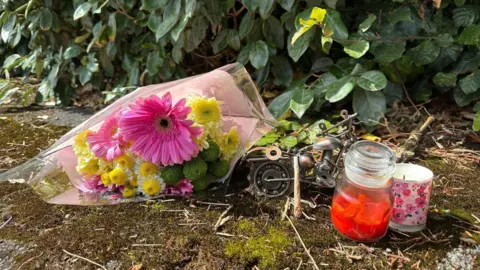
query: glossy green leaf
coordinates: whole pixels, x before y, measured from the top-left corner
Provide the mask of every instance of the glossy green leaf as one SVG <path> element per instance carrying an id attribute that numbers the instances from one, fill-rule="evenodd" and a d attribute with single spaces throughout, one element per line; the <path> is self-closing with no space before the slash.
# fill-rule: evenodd
<path id="1" fill-rule="evenodd" d="M 261 0 L 242 0 L 243 5 L 251 12 L 255 12 L 258 7 Z"/>
<path id="2" fill-rule="evenodd" d="M 150 75 L 155 75 L 163 65 L 164 60 L 157 51 L 152 51 L 148 56 L 146 62 L 146 66 L 148 71 Z"/>
<path id="3" fill-rule="evenodd" d="M 465 94 L 471 94 L 477 91 L 480 87 L 480 72 L 474 72 L 460 80 L 459 81 L 459 85 Z"/>
<path id="4" fill-rule="evenodd" d="M 141 10 L 146 10 L 152 12 L 156 10 L 157 9 L 162 8 L 167 4 L 168 0 L 142 0 Z"/>
<path id="5" fill-rule="evenodd" d="M 237 62 L 245 66 L 246 65 L 247 65 L 249 61 L 249 57 L 250 51 L 254 44 L 249 44 L 245 46 L 244 46 L 240 52 L 239 53 L 237 57 Z"/>
<path id="6" fill-rule="evenodd" d="M 470 94 L 467 94 L 458 86 L 454 88 L 454 98 L 458 106 L 464 106 L 468 105 L 475 100 L 480 98 L 480 91 L 477 91 Z"/>
<path id="7" fill-rule="evenodd" d="M 480 45 L 480 25 L 468 25 L 462 32 L 460 36 L 457 41 L 461 44 L 467 45 L 471 45 L 479 47 Z"/>
<path id="8" fill-rule="evenodd" d="M 273 63 L 271 70 L 272 72 L 275 77 L 275 81 L 274 81 L 276 85 L 281 85 L 288 86 L 292 80 L 293 76 L 293 71 L 291 66 L 290 63 L 286 57 L 282 56 L 276 56 L 271 59 L 272 65 Z"/>
<path id="9" fill-rule="evenodd" d="M 403 54 L 405 50 L 406 45 L 406 41 L 392 41 L 387 40 L 383 41 L 373 41 L 370 47 L 370 52 L 374 55 L 376 60 L 383 62 L 390 63 L 400 58 Z"/>
<path id="10" fill-rule="evenodd" d="M 474 105 L 473 110 L 475 113 L 480 112 L 480 101 L 478 102 Z"/>
<path id="11" fill-rule="evenodd" d="M 353 94 L 353 108 L 356 113 L 358 113 L 358 119 L 366 122 L 371 124 L 375 124 L 383 117 L 386 110 L 386 100 L 384 95 L 382 91 L 368 91 L 361 89 L 356 88 Z"/>
<path id="12" fill-rule="evenodd" d="M 450 47 L 454 42 L 454 38 L 449 34 L 442 34 L 438 36 L 434 41 L 439 47 L 446 48 Z"/>
<path id="13" fill-rule="evenodd" d="M 387 81 L 387 86 L 382 91 L 384 94 L 387 104 L 391 105 L 392 104 L 397 100 L 403 100 L 404 94 L 404 93 L 403 89 L 401 85 L 397 83 L 393 83 L 389 81 L 388 83 Z"/>
<path id="14" fill-rule="evenodd" d="M 197 6 L 197 0 L 185 0 L 185 13 L 188 18 L 191 18 L 193 15 Z"/>
<path id="15" fill-rule="evenodd" d="M 370 91 L 377 91 L 382 89 L 386 87 L 387 83 L 387 79 L 383 73 L 379 71 L 367 71 L 360 76 L 357 81 L 357 84 L 364 89 Z"/>
<path id="16" fill-rule="evenodd" d="M 5 69 L 9 70 L 15 67 L 17 62 L 21 57 L 19 54 L 13 54 L 11 55 L 10 55 L 4 60 L 3 65 L 3 69 Z"/>
<path id="17" fill-rule="evenodd" d="M 332 83 L 327 89 L 326 95 L 326 99 L 332 103 L 333 103 L 337 102 L 343 99 L 352 91 L 355 86 L 356 82 L 356 78 L 350 75 L 348 75 Z"/>
<path id="18" fill-rule="evenodd" d="M 1 32 L 1 36 L 4 43 L 8 43 L 7 42 L 12 34 L 16 23 L 16 18 L 17 18 L 15 14 L 10 14 L 7 18 L 7 20 L 3 23 Z"/>
<path id="19" fill-rule="evenodd" d="M 320 57 L 316 59 L 311 68 L 311 72 L 315 73 L 324 72 L 328 71 L 328 68 L 332 65 L 334 64 L 332 59 L 328 57 Z"/>
<path id="20" fill-rule="evenodd" d="M 339 12 L 334 10 L 328 10 L 325 17 L 324 22 L 329 27 L 334 30 L 332 36 L 334 39 L 347 40 L 349 35 L 348 30 L 343 21 Z"/>
<path id="21" fill-rule="evenodd" d="M 77 20 L 85 16 L 89 12 L 92 7 L 92 5 L 90 2 L 86 2 L 77 7 L 77 8 L 74 13 L 74 17 L 73 15 L 74 20 Z"/>
<path id="22" fill-rule="evenodd" d="M 272 115 L 273 116 L 278 119 L 279 118 L 287 112 L 290 107 L 290 102 L 293 96 L 294 91 L 287 91 L 278 96 L 269 104 L 268 108 Z"/>
<path id="23" fill-rule="evenodd" d="M 328 72 L 327 72 L 323 74 L 310 86 L 310 89 L 316 94 L 314 95 L 319 95 L 323 96 L 325 95 L 327 91 L 329 86 L 336 81 L 337 81 L 337 79 L 332 73 Z"/>
<path id="24" fill-rule="evenodd" d="M 190 18 L 187 16 L 183 16 L 180 20 L 175 26 L 172 30 L 171 33 L 172 40 L 175 42 L 177 42 L 180 36 L 183 32 Z"/>
<path id="25" fill-rule="evenodd" d="M 280 135 L 274 132 L 270 132 L 266 134 L 263 137 L 254 144 L 257 146 L 267 146 L 277 142 L 280 137 Z"/>
<path id="26" fill-rule="evenodd" d="M 40 28 L 45 31 L 50 29 L 52 26 L 53 16 L 51 11 L 47 8 L 46 8 L 42 10 L 40 21 Z"/>
<path id="27" fill-rule="evenodd" d="M 251 48 L 249 52 L 249 58 L 250 62 L 255 68 L 260 69 L 264 67 L 268 61 L 269 55 L 267 44 L 264 43 L 266 42 L 261 41 L 257 41 Z"/>
<path id="28" fill-rule="evenodd" d="M 290 11 L 295 1 L 296 0 L 278 0 L 278 2 L 282 8 L 286 10 L 286 11 Z"/>
<path id="29" fill-rule="evenodd" d="M 290 102 L 290 107 L 295 114 L 296 114 L 298 118 L 301 118 L 313 102 L 314 100 L 314 95 L 313 91 L 305 87 L 304 87 L 294 90 L 292 98 Z"/>
<path id="30" fill-rule="evenodd" d="M 231 29 L 228 34 L 227 40 L 228 46 L 229 46 L 236 51 L 239 51 L 241 48 L 241 42 L 239 34 L 236 30 Z"/>
<path id="31" fill-rule="evenodd" d="M 190 29 L 185 30 L 184 35 L 185 39 L 185 43 L 184 47 L 187 53 L 188 53 L 192 51 L 199 46 L 199 45 L 205 37 L 206 35 L 206 31 L 208 27 L 208 24 L 206 20 L 202 17 L 195 17 L 192 21 L 192 28 Z"/>
<path id="32" fill-rule="evenodd" d="M 64 56 L 65 59 L 69 59 L 74 58 L 78 56 L 79 56 L 82 51 L 82 48 L 78 45 L 74 44 L 66 49 L 63 56 Z"/>
<path id="33" fill-rule="evenodd" d="M 452 87 L 456 86 L 457 78 L 457 74 L 455 73 L 447 73 L 439 72 L 433 77 L 433 81 L 435 85 L 442 87 Z"/>
<path id="34" fill-rule="evenodd" d="M 274 2 L 274 0 L 257 0 L 258 4 L 259 12 L 261 16 L 264 20 L 268 18 L 272 9 Z"/>
<path id="35" fill-rule="evenodd" d="M 241 21 L 239 28 L 239 34 L 242 39 L 247 36 L 249 32 L 250 32 L 254 25 L 255 19 L 255 15 L 253 12 L 249 12 L 245 15 L 244 15 Z"/>
<path id="36" fill-rule="evenodd" d="M 370 14 L 359 26 L 359 28 L 362 32 L 366 32 L 375 21 L 377 18 L 378 17 L 374 14 Z"/>
<path id="37" fill-rule="evenodd" d="M 263 21 L 263 28 L 262 26 L 264 36 L 267 42 L 268 42 L 275 45 L 278 49 L 282 49 L 284 45 L 284 31 L 281 24 L 279 20 L 272 16 L 269 17 L 269 18 Z"/>
<path id="38" fill-rule="evenodd" d="M 163 21 L 161 22 L 156 30 L 155 35 L 157 41 L 159 40 L 166 34 L 174 27 L 178 20 L 180 15 L 181 1 L 177 0 L 179 1 L 169 1 L 166 7 L 165 8 L 163 15 Z"/>
<path id="39" fill-rule="evenodd" d="M 475 23 L 478 19 L 479 15 L 477 10 L 471 7 L 460 7 L 453 10 L 453 20 L 455 24 L 455 26 L 460 27 L 465 27 Z"/>
<path id="40" fill-rule="evenodd" d="M 217 54 L 228 46 L 228 37 L 229 29 L 225 30 L 224 30 L 217 35 L 215 39 L 212 43 L 212 47 L 214 54 Z"/>
<path id="41" fill-rule="evenodd" d="M 357 59 L 363 56 L 369 49 L 370 45 L 368 41 L 362 40 L 357 40 L 353 42 L 344 43 L 343 42 L 345 54 L 346 53 L 352 57 Z"/>
<path id="42" fill-rule="evenodd" d="M 217 25 L 221 23 L 222 18 L 224 15 L 224 10 L 222 9 L 223 1 L 215 0 L 204 0 L 205 7 L 207 11 L 206 15 L 212 24 Z"/>
<path id="43" fill-rule="evenodd" d="M 423 42 L 419 45 L 409 50 L 408 53 L 411 58 L 414 59 L 414 62 L 417 66 L 429 64 L 435 61 L 435 60 L 438 56 L 440 53 L 440 47 L 436 45 L 433 41 L 429 40 Z"/>
<path id="44" fill-rule="evenodd" d="M 293 59 L 294 63 L 295 61 L 296 63 L 309 47 L 310 43 L 313 39 L 315 33 L 315 29 L 310 29 L 310 30 L 300 37 L 298 39 L 293 46 L 291 43 L 294 33 L 290 33 L 290 35 L 287 42 L 287 48 L 289 56 Z"/>
<path id="45" fill-rule="evenodd" d="M 472 127 L 473 131 L 480 131 L 480 112 L 477 112 L 474 118 L 473 125 Z"/>
<path id="46" fill-rule="evenodd" d="M 92 72 L 91 72 L 86 68 L 85 67 L 80 70 L 79 79 L 81 84 L 84 85 L 90 81 L 92 77 Z"/>
<path id="47" fill-rule="evenodd" d="M 388 15 L 388 19 L 391 24 L 395 24 L 401 21 L 412 21 L 411 15 L 410 12 L 410 8 L 407 6 L 403 6 L 396 9 Z"/>
<path id="48" fill-rule="evenodd" d="M 154 14 L 150 14 L 148 22 L 148 27 L 152 32 L 156 32 L 160 25 L 162 21 L 162 16 Z"/>
<path id="49" fill-rule="evenodd" d="M 257 70 L 255 74 L 256 74 L 256 83 L 260 88 L 265 83 L 268 78 L 270 71 L 270 62 L 266 62 L 268 63 L 262 68 Z"/>

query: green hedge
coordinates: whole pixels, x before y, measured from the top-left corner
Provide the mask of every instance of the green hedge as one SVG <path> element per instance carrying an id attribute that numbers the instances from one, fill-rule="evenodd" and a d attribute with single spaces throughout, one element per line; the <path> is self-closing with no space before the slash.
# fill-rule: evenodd
<path id="1" fill-rule="evenodd" d="M 36 76 L 42 80 L 37 98 L 40 102 L 56 97 L 65 104 L 69 103 L 76 88 L 88 84 L 100 91 L 105 91 L 106 102 L 136 86 L 157 83 L 186 76 L 184 59 L 191 53 L 218 56 L 221 64 L 235 54 L 237 61 L 252 67 L 258 86 L 271 82 L 286 90 L 269 104 L 269 109 L 279 118 L 291 112 L 301 117 L 306 113 L 317 111 L 333 103 L 351 101 L 361 120 L 375 124 L 383 115 L 388 104 L 395 99 L 407 99 L 405 85 L 412 100 L 419 102 L 426 101 L 433 95 L 452 95 L 459 106 L 469 105 L 480 98 L 480 51 L 479 0 L 434 1 L 400 0 L 364 0 L 348 1 L 326 0 L 120 0 L 28 0 L 2 0 L 0 4 L 0 20 L 1 30 L 0 47 L 4 76 Z M 476 114 L 475 130 L 480 128 L 480 113 Z M 0 98 L 6 91 L 0 90 Z"/>

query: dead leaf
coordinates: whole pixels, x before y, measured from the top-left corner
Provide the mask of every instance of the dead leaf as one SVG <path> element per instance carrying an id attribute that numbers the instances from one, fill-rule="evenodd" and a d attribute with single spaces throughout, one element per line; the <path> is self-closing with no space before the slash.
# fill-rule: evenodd
<path id="1" fill-rule="evenodd" d="M 442 0 L 433 0 L 433 4 L 435 8 L 439 9 L 441 5 Z"/>
<path id="2" fill-rule="evenodd" d="M 418 13 L 422 20 L 422 22 L 424 22 L 425 12 L 425 7 L 423 3 L 420 7 L 419 11 L 418 12 Z"/>

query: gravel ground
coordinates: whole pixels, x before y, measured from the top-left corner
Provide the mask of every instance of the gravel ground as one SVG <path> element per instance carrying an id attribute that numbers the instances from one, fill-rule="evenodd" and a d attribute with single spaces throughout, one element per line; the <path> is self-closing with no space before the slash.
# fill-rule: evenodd
<path id="1" fill-rule="evenodd" d="M 480 246 L 478 246 L 474 249 L 470 248 L 465 248 L 461 246 L 450 251 L 447 255 L 437 267 L 437 270 L 445 270 L 456 269 L 469 270 L 474 269 L 474 263 L 475 257 L 480 255 Z"/>

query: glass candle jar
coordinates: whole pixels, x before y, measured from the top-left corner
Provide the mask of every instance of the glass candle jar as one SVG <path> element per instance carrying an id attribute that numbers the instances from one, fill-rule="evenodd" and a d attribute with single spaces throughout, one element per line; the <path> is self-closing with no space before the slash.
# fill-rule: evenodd
<path id="1" fill-rule="evenodd" d="M 393 181 L 392 176 L 395 170 L 395 156 L 393 151 L 385 145 L 369 141 L 361 141 L 352 145 L 345 158 L 345 170 L 342 178 L 336 186 L 331 209 L 331 219 L 336 229 L 345 236 L 353 240 L 363 242 L 373 242 L 381 238 L 385 235 L 388 228 L 392 206 L 391 189 Z"/>

